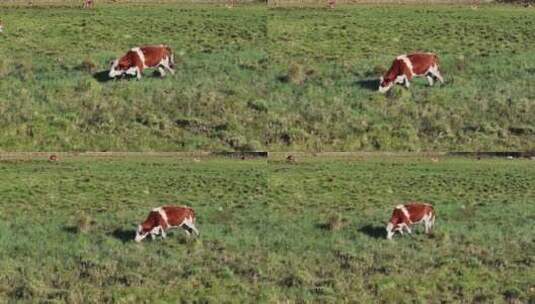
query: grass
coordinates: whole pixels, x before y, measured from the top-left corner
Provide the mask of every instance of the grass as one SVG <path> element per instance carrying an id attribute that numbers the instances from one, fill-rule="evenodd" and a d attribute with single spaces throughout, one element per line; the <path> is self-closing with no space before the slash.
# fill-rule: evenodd
<path id="1" fill-rule="evenodd" d="M 370 6 L 339 6 L 336 10 L 314 9 L 270 9 L 260 5 L 244 5 L 230 10 L 220 6 L 181 4 L 100 4 L 93 10 L 64 7 L 2 7 L 2 17 L 7 30 L 0 38 L 0 78 L 0 149 L 4 151 L 191 151 L 199 150 L 342 151 L 501 150 L 535 149 L 534 108 L 535 90 L 531 84 L 535 79 L 535 33 L 531 30 L 535 21 L 535 11 L 518 7 L 489 5 L 473 10 L 466 6 Z M 178 74 L 161 80 L 148 72 L 142 81 L 106 81 L 101 77 L 110 60 L 122 54 L 130 47 L 148 43 L 167 43 L 176 51 L 178 62 Z M 416 80 L 409 91 L 397 87 L 387 96 L 375 93 L 376 79 L 398 54 L 418 50 L 438 52 L 446 82 L 444 86 L 427 88 L 424 80 Z"/>
<path id="2" fill-rule="evenodd" d="M 65 158 L 58 161 L 4 161 L 0 163 L 0 257 L 0 299 L 7 302 L 101 303 L 106 302 L 212 303 L 237 302 L 411 303 L 416 302 L 530 303 L 535 301 L 533 238 L 535 169 L 530 160 L 518 160 L 441 158 L 437 163 L 425 158 L 346 158 L 338 159 L 302 156 L 291 162 L 280 160 L 231 160 L 212 158 L 191 159 L 138 157 L 105 159 Z M 177 230 L 165 240 L 149 241 L 138 244 L 132 241 L 135 225 L 142 221 L 152 207 L 169 204 L 188 204 L 197 210 L 200 239 L 189 239 Z M 438 213 L 437 226 L 431 238 L 420 233 L 391 241 L 385 240 L 384 226 L 394 205 L 407 200 L 421 200 L 433 203 Z"/>

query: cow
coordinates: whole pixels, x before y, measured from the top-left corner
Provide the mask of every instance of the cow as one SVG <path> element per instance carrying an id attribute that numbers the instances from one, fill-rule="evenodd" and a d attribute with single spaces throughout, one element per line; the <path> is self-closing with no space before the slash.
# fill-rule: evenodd
<path id="1" fill-rule="evenodd" d="M 193 232 L 194 234 L 198 236 L 199 232 L 195 226 L 195 213 L 192 208 L 185 206 L 162 206 L 152 210 L 144 222 L 137 227 L 135 238 L 135 242 L 140 242 L 150 234 L 151 238 L 154 240 L 159 233 L 164 238 L 166 238 L 166 231 L 173 228 L 181 228 L 185 230 L 188 236 Z"/>
<path id="2" fill-rule="evenodd" d="M 429 234 L 434 224 L 436 215 L 433 206 L 426 203 L 412 202 L 410 203 L 397 205 L 394 209 L 390 220 L 386 227 L 387 235 L 387 239 L 391 239 L 396 231 L 399 231 L 403 236 L 403 228 L 410 234 L 411 230 L 409 226 L 423 222 L 425 227 L 425 233 Z"/>
<path id="3" fill-rule="evenodd" d="M 333 9 L 335 8 L 336 4 L 336 0 L 327 0 L 328 8 Z"/>
<path id="4" fill-rule="evenodd" d="M 0 20 L 0 33 L 3 33 L 4 27 L 2 20 Z"/>
<path id="5" fill-rule="evenodd" d="M 94 2 L 93 0 L 84 0 L 83 3 L 83 8 L 93 8 Z"/>
<path id="6" fill-rule="evenodd" d="M 414 76 L 425 76 L 427 79 L 430 86 L 434 85 L 434 78 L 438 79 L 441 83 L 445 83 L 439 69 L 439 61 L 437 55 L 432 53 L 414 53 L 407 55 L 400 55 L 394 60 L 391 67 L 384 75 L 380 77 L 379 92 L 385 93 L 395 84 L 404 84 L 406 88 L 409 88 L 410 82 Z"/>
<path id="7" fill-rule="evenodd" d="M 238 4 L 238 0 L 227 0 L 227 4 L 226 7 L 230 9 L 231 8 L 232 8 Z"/>
<path id="8" fill-rule="evenodd" d="M 175 67 L 174 57 L 171 48 L 165 45 L 148 45 L 150 46 L 135 47 L 131 49 L 122 57 L 111 62 L 111 65 L 109 73 L 109 78 L 114 78 L 125 74 L 137 77 L 138 80 L 141 79 L 142 73 L 145 68 L 158 68 L 158 69 L 162 78 L 166 75 L 164 68 L 174 75 L 174 65 Z"/>

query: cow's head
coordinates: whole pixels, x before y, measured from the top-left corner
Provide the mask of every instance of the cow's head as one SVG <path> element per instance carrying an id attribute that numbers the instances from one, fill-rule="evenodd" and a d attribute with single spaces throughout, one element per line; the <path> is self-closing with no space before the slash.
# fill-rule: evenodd
<path id="1" fill-rule="evenodd" d="M 114 60 L 110 62 L 109 78 L 114 78 L 123 75 L 126 69 L 120 62 L 119 60 Z"/>
<path id="2" fill-rule="evenodd" d="M 143 240 L 148 235 L 150 231 L 146 231 L 143 227 L 142 225 L 139 225 L 136 231 L 135 240 L 137 242 L 139 242 Z"/>
<path id="3" fill-rule="evenodd" d="M 403 222 L 401 218 L 397 215 L 394 213 L 391 218 L 386 227 L 387 237 L 387 239 L 391 240 L 396 231 L 401 231 Z"/>
<path id="4" fill-rule="evenodd" d="M 394 81 L 389 79 L 385 79 L 385 78 L 381 76 L 379 82 L 379 87 L 378 91 L 381 93 L 385 93 L 394 85 Z"/>
<path id="5" fill-rule="evenodd" d="M 4 32 L 3 31 L 3 23 L 0 19 L 0 33 Z"/>
<path id="6" fill-rule="evenodd" d="M 120 76 L 127 75 L 136 76 L 138 72 L 137 68 L 135 65 L 131 65 L 128 60 L 122 60 L 124 59 L 119 60 L 113 60 L 110 64 L 109 78 L 114 78 Z"/>
<path id="7" fill-rule="evenodd" d="M 145 238 L 149 235 L 154 239 L 155 236 L 159 234 L 162 230 L 161 226 L 157 226 L 155 227 L 143 225 L 139 225 L 136 231 L 135 241 L 138 242 L 142 241 Z"/>

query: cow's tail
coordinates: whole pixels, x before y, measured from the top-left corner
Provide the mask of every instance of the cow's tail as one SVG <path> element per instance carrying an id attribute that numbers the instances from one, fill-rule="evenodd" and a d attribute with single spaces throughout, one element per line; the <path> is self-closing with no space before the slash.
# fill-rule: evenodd
<path id="1" fill-rule="evenodd" d="M 170 62 L 170 66 L 173 70 L 175 67 L 175 65 L 174 54 L 172 50 L 169 46 L 165 46 L 165 48 L 167 51 L 169 55 Z"/>

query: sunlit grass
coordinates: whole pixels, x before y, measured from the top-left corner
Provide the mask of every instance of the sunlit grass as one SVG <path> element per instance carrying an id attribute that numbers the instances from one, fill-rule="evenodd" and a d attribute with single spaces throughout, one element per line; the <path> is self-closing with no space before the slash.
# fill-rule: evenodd
<path id="1" fill-rule="evenodd" d="M 138 158 L 134 159 L 69 159 L 57 161 L 0 162 L 0 257 L 0 298 L 9 301 L 53 301 L 81 303 L 164 301 L 175 302 L 336 302 L 391 303 L 403 298 L 407 302 L 474 302 L 533 301 L 533 239 L 535 168 L 529 160 L 492 160 L 440 159 L 437 164 L 425 159 L 344 159 L 298 158 L 294 164 L 280 161 L 203 159 L 197 162 L 187 159 Z M 134 228 L 152 208 L 164 204 L 187 204 L 197 210 L 200 239 L 189 239 L 179 231 L 170 234 L 166 240 L 133 242 Z M 421 229 L 412 236 L 386 241 L 383 227 L 395 205 L 408 200 L 420 200 L 432 203 L 438 212 L 436 229 L 431 237 L 424 236 Z"/>
<path id="2" fill-rule="evenodd" d="M 316 9 L 271 9 L 258 5 L 245 5 L 230 10 L 223 7 L 179 4 L 151 5 L 98 5 L 94 11 L 63 7 L 53 8 L 1 8 L 6 30 L 0 37 L 0 133 L 0 149 L 5 150 L 126 150 L 135 151 L 248 150 L 400 150 L 404 151 L 439 150 L 526 150 L 534 147 L 535 65 L 534 10 L 506 6 L 484 6 L 477 10 L 462 6 L 342 6 L 334 10 Z M 176 51 L 178 65 L 176 76 L 160 79 L 148 71 L 142 81 L 101 82 L 93 74 L 107 70 L 109 60 L 122 54 L 131 47 L 148 43 L 167 43 Z M 424 80 L 415 80 L 409 92 L 398 87 L 385 96 L 375 92 L 378 77 L 397 55 L 414 51 L 434 51 L 440 56 L 445 85 L 428 88 Z"/>

